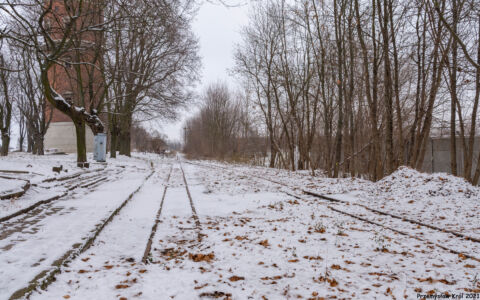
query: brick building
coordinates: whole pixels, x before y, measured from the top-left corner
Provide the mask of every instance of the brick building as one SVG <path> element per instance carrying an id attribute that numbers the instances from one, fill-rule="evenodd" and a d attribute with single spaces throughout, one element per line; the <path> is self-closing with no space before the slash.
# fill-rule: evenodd
<path id="1" fill-rule="evenodd" d="M 50 31 L 53 39 L 60 41 L 71 19 L 70 16 L 81 15 L 75 22 L 73 32 L 69 35 L 72 45 L 59 61 L 49 71 L 49 77 L 52 87 L 69 103 L 79 107 L 83 107 L 89 112 L 93 109 L 104 92 L 103 80 L 101 70 L 103 66 L 103 46 L 104 39 L 102 31 L 94 27 L 103 22 L 103 17 L 97 1 L 84 1 L 81 9 L 72 1 L 53 0 L 52 5 L 52 13 L 46 17 L 45 25 Z M 72 153 L 76 151 L 76 139 L 75 126 L 68 116 L 50 106 L 46 113 L 52 116 L 49 128 L 45 136 L 45 148 L 62 152 Z M 86 130 L 86 138 L 87 152 L 93 152 L 93 133 L 87 125 Z M 71 7 L 66 6 L 66 3 L 71 3 Z M 105 116 L 100 116 L 103 120 Z"/>

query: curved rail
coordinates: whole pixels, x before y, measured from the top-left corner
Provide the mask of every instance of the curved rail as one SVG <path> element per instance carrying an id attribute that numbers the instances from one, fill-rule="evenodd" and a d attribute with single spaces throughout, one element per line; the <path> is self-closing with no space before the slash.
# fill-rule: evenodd
<path id="1" fill-rule="evenodd" d="M 51 283 L 55 281 L 55 276 L 60 273 L 62 268 L 72 261 L 81 254 L 88 250 L 99 235 L 103 230 L 126 205 L 141 189 L 156 171 L 152 169 L 149 174 L 138 187 L 138 188 L 131 193 L 110 215 L 99 224 L 95 228 L 89 236 L 85 238 L 83 243 L 77 243 L 69 250 L 47 270 L 43 271 L 34 278 L 26 287 L 19 290 L 12 294 L 9 299 L 16 299 L 27 298 L 38 288 L 44 289 L 50 285 Z"/>

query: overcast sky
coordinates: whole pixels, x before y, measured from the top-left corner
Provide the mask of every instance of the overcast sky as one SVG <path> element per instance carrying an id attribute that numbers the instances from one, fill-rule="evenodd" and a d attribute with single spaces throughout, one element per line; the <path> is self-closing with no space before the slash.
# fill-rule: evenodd
<path id="1" fill-rule="evenodd" d="M 233 67 L 233 51 L 235 43 L 240 42 L 240 28 L 248 23 L 248 6 L 227 7 L 220 5 L 216 5 L 209 3 L 204 3 L 198 13 L 196 20 L 193 25 L 193 29 L 200 41 L 200 55 L 202 58 L 202 79 L 198 87 L 199 94 L 208 83 L 220 80 L 227 81 L 232 87 L 234 84 L 234 80 L 228 76 L 228 69 Z M 182 130 L 183 124 L 186 118 L 194 113 L 195 108 L 189 108 L 190 111 L 182 113 L 182 119 L 175 123 L 163 124 L 162 130 L 168 137 L 171 141 L 175 140 L 182 141 Z"/>

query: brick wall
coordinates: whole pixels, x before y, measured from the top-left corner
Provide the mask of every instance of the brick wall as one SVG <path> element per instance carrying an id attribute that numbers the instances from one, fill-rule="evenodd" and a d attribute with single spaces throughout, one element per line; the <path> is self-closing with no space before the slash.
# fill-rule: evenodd
<path id="1" fill-rule="evenodd" d="M 100 46 L 103 42 L 103 33 L 97 30 L 89 31 L 82 30 L 82 29 L 102 22 L 102 14 L 94 7 L 88 7 L 88 5 L 95 5 L 94 2 L 85 2 L 82 16 L 77 23 L 77 30 L 74 36 L 74 49 L 64 54 L 58 63 L 50 69 L 48 75 L 53 88 L 67 100 L 76 106 L 85 107 L 88 112 L 96 105 L 103 92 L 103 80 L 101 71 L 97 68 L 103 66 L 103 59 Z M 68 19 L 69 14 L 76 14 L 76 8 L 74 7 L 67 9 L 64 4 L 64 1 L 53 1 L 52 12 L 47 18 L 52 37 L 59 40 L 63 37 L 64 27 Z M 53 109 L 52 122 L 67 122 L 71 121 L 68 116 L 50 106 L 47 111 L 48 115 Z M 81 76 L 77 76 L 79 72 Z M 86 62 L 92 65 L 85 64 Z M 71 2 L 75 5 L 74 1 Z"/>

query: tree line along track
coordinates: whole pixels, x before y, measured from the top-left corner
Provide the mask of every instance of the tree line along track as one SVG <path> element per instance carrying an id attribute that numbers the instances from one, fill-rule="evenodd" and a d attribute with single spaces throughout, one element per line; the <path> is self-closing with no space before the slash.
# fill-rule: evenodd
<path id="1" fill-rule="evenodd" d="M 68 177 L 70 178 L 59 180 L 61 181 L 65 180 L 67 182 L 55 186 L 65 186 L 66 190 L 60 194 L 51 197 L 43 200 L 40 200 L 31 205 L 13 213 L 9 215 L 0 218 L 0 223 L 4 222 L 28 213 L 40 206 L 51 203 L 54 201 L 61 199 L 67 196 L 72 192 L 80 188 L 85 188 L 89 187 L 92 188 L 96 187 L 99 183 L 114 180 L 108 176 L 108 171 L 102 169 L 100 173 L 80 179 L 80 181 L 78 181 L 77 177 L 91 172 L 87 172 L 80 174 L 78 174 L 73 177 Z M 118 169 L 113 175 L 118 175 L 123 171 Z M 41 186 L 35 185 L 40 188 L 46 188 Z M 23 200 L 20 198 L 16 200 Z"/>
<path id="2" fill-rule="evenodd" d="M 67 251 L 64 255 L 53 263 L 50 268 L 47 269 L 38 274 L 34 278 L 28 285 L 12 294 L 9 299 L 15 299 L 28 298 L 37 288 L 45 289 L 54 281 L 57 274 L 61 272 L 61 269 L 81 254 L 88 250 L 93 244 L 96 239 L 103 230 L 143 187 L 148 180 L 152 177 L 155 172 L 152 166 L 150 173 L 143 179 L 141 184 L 132 192 L 129 195 L 120 205 L 94 228 L 87 237 L 83 238 L 81 243 L 74 244 L 71 249 Z"/>
<path id="3" fill-rule="evenodd" d="M 480 239 L 468 236 L 451 230 L 439 228 L 439 227 L 396 215 L 374 209 L 362 204 L 354 203 L 330 197 L 306 190 L 302 188 L 288 185 L 284 183 L 268 178 L 252 174 L 247 175 L 250 176 L 280 185 L 290 189 L 299 191 L 307 195 L 334 203 L 339 203 L 347 205 L 355 205 L 363 208 L 377 215 L 388 217 L 399 220 L 405 223 L 408 223 L 434 230 L 443 234 L 451 234 L 466 241 L 480 244 Z M 480 258 L 463 252 L 452 249 L 438 243 L 433 242 L 383 224 L 368 219 L 358 215 L 341 210 L 330 205 L 327 205 L 327 208 L 338 213 L 357 219 L 364 222 L 390 230 L 402 235 L 407 236 L 419 241 L 436 246 L 444 250 L 458 255 L 462 255 L 467 258 L 480 262 Z M 231 171 L 233 170 L 224 167 L 200 164 L 200 163 L 187 162 L 187 163 L 207 168 L 216 169 L 214 168 Z M 292 196 L 305 201 L 307 200 L 295 195 L 293 195 L 287 192 L 283 192 L 290 196 Z M 241 174 L 244 176 L 247 174 Z"/>

